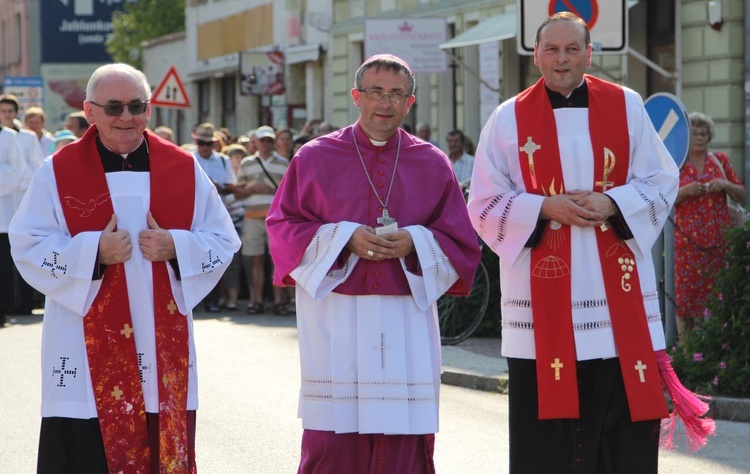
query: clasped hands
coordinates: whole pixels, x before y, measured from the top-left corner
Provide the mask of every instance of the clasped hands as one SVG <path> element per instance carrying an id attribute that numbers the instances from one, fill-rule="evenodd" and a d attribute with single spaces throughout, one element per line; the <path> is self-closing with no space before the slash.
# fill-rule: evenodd
<path id="1" fill-rule="evenodd" d="M 690 189 L 690 196 L 698 196 L 713 193 L 721 192 L 725 190 L 728 183 L 726 180 L 720 179 L 712 179 L 711 181 L 704 183 L 695 181 L 685 186 Z"/>
<path id="2" fill-rule="evenodd" d="M 599 227 L 610 217 L 616 213 L 617 209 L 612 200 L 604 194 L 598 192 L 573 190 L 567 193 L 546 197 L 543 202 L 539 218 L 553 220 L 565 225 L 584 227 Z"/>
<path id="3" fill-rule="evenodd" d="M 362 258 L 374 261 L 380 261 L 388 259 L 404 257 L 414 251 L 413 241 L 410 233 L 403 229 L 387 234 L 379 236 L 375 234 L 375 229 L 369 226 L 360 226 L 354 232 L 347 243 L 346 248 L 356 255 Z"/>
<path id="4" fill-rule="evenodd" d="M 170 232 L 159 227 L 152 215 L 149 211 L 147 217 L 148 228 L 139 232 L 138 241 L 141 251 L 146 259 L 153 262 L 167 261 L 176 257 L 174 242 Z M 123 263 L 131 259 L 132 245 L 128 231 L 123 229 L 116 230 L 117 217 L 113 214 L 110 221 L 102 232 L 99 242 L 99 264 L 107 265 Z"/>

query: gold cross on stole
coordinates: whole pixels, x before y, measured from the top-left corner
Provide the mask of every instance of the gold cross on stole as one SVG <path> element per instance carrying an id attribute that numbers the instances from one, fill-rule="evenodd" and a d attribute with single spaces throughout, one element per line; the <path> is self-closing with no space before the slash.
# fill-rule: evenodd
<path id="1" fill-rule="evenodd" d="M 559 358 L 555 358 L 553 363 L 549 366 L 555 370 L 555 380 L 560 380 L 560 369 L 564 367 L 564 364 L 559 361 Z"/>
<path id="2" fill-rule="evenodd" d="M 119 388 L 120 387 L 116 385 L 111 393 L 111 394 L 115 399 L 119 401 L 122 396 L 125 393 Z"/>
<path id="3" fill-rule="evenodd" d="M 639 373 L 640 382 L 645 384 L 645 381 L 644 370 L 647 369 L 647 365 L 643 364 L 641 360 L 638 360 L 636 365 L 634 367 Z"/>
<path id="4" fill-rule="evenodd" d="M 130 337 L 134 331 L 129 325 L 130 324 L 125 324 L 123 328 L 120 332 L 120 334 L 124 335 L 126 338 L 130 338 Z"/>
<path id="5" fill-rule="evenodd" d="M 535 190 L 538 187 L 535 172 L 533 157 L 534 152 L 541 149 L 541 145 L 538 145 L 534 143 L 531 136 L 527 136 L 527 141 L 524 146 L 519 148 L 519 151 L 526 152 L 529 165 L 529 169 L 532 181 L 532 185 Z"/>

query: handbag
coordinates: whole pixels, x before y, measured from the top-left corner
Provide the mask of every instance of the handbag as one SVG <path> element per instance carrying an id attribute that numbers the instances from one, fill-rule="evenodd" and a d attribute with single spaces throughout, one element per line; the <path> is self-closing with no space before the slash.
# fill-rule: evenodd
<path id="1" fill-rule="evenodd" d="M 735 201 L 725 192 L 728 210 L 730 215 L 733 219 L 734 227 L 743 227 L 746 222 L 750 221 L 750 212 L 739 203 Z M 709 153 L 708 156 L 720 169 L 724 178 L 727 179 L 726 173 L 722 164 L 713 153 Z"/>

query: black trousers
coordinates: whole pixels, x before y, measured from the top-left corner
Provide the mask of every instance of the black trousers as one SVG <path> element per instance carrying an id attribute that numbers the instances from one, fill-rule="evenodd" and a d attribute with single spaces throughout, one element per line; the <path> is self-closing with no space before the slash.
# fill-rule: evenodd
<path id="1" fill-rule="evenodd" d="M 37 467 L 37 474 L 108 474 L 109 472 L 98 418 L 86 419 L 79 419 L 59 417 L 43 417 L 41 425 Z M 159 450 L 159 441 L 158 414 L 148 412 L 147 417 L 151 458 L 151 469 L 154 474 L 159 472 L 158 454 Z M 196 410 L 187 411 L 188 417 L 188 448 L 192 460 L 195 450 L 195 434 Z M 195 466 L 191 465 L 191 472 L 195 472 Z"/>
<path id="2" fill-rule="evenodd" d="M 12 314 L 14 308 L 15 296 L 15 276 L 14 278 L 15 267 L 11 257 L 9 238 L 8 233 L 0 233 L 0 326 L 5 322 L 4 315 Z"/>
<path id="3" fill-rule="evenodd" d="M 509 376 L 510 474 L 517 474 L 633 474 L 657 474 L 660 419 L 633 423 L 631 419 L 618 359 L 610 359 L 577 362 L 577 367 L 580 413 L 580 419 L 539 420 L 535 360 L 508 359 Z"/>

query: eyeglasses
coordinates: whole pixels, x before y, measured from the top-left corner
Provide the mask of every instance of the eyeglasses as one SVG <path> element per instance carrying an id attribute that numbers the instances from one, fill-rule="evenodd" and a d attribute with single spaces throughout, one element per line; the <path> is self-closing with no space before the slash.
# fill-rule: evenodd
<path id="1" fill-rule="evenodd" d="M 368 88 L 370 89 L 357 89 L 358 91 L 363 93 L 369 99 L 374 101 L 379 102 L 386 96 L 392 104 L 397 105 L 404 101 L 407 96 L 405 93 L 398 91 L 386 93 L 379 89 Z"/>
<path id="2" fill-rule="evenodd" d="M 119 102 L 109 102 L 106 104 L 102 105 L 92 101 L 87 101 L 91 104 L 102 108 L 106 116 L 118 117 L 121 115 L 126 107 L 131 115 L 140 115 L 146 112 L 149 101 L 134 100 L 126 104 Z"/>
<path id="3" fill-rule="evenodd" d="M 210 141 L 196 140 L 196 145 L 199 146 L 213 146 L 214 142 Z"/>

